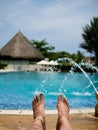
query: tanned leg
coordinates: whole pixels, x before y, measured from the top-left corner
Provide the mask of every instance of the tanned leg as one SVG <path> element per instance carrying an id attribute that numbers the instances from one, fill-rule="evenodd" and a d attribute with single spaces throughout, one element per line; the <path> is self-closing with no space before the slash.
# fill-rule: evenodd
<path id="1" fill-rule="evenodd" d="M 65 96 L 64 98 L 61 94 L 58 98 L 58 102 L 57 106 L 58 110 L 58 119 L 57 123 L 56 130 L 72 130 L 72 128 L 69 122 L 69 109 L 70 109 L 68 101 Z"/>
<path id="2" fill-rule="evenodd" d="M 36 96 L 32 102 L 33 113 L 34 117 L 34 122 L 32 126 L 29 130 L 45 130 L 46 129 L 45 124 L 45 104 L 44 95 L 42 94 L 38 95 L 40 96 Z"/>

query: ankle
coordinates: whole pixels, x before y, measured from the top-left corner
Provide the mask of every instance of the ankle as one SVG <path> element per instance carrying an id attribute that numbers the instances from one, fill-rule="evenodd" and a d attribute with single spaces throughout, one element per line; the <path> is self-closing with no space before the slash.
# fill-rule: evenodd
<path id="1" fill-rule="evenodd" d="M 58 119 L 58 124 L 56 125 L 60 126 L 56 129 L 58 130 L 58 128 L 61 130 L 66 130 L 64 129 L 68 130 L 72 130 L 71 125 L 70 127 L 69 119 L 63 116 L 59 118 Z"/>
<path id="2" fill-rule="evenodd" d="M 45 117 L 42 116 L 40 115 L 38 116 L 34 119 L 35 121 L 38 120 L 43 124 L 45 121 Z"/>
<path id="3" fill-rule="evenodd" d="M 58 119 L 65 119 L 69 120 L 69 114 L 58 114 Z"/>
<path id="4" fill-rule="evenodd" d="M 58 117 L 59 123 L 63 123 L 64 121 L 64 123 L 70 120 L 68 119 L 70 118 L 66 118 L 65 116 L 60 116 Z"/>

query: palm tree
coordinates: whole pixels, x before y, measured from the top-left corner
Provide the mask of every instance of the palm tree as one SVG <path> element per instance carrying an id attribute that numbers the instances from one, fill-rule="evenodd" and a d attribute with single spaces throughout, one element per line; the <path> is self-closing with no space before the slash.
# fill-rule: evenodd
<path id="1" fill-rule="evenodd" d="M 86 50 L 91 53 L 94 53 L 96 61 L 96 65 L 98 66 L 98 17 L 94 17 L 96 18 L 92 18 L 94 19 L 90 21 L 90 25 L 87 24 L 85 27 L 84 29 L 83 27 L 83 31 L 82 36 L 84 40 L 84 42 L 80 44 L 80 47 Z"/>

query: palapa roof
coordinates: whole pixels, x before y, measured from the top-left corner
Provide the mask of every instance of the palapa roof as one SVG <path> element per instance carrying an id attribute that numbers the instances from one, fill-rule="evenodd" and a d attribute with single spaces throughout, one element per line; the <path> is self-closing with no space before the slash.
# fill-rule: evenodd
<path id="1" fill-rule="evenodd" d="M 20 31 L 4 46 L 0 51 L 0 57 L 4 59 L 2 60 L 6 59 L 17 60 L 40 60 L 44 58 L 44 57 L 39 50 L 35 47 L 33 45 Z"/>

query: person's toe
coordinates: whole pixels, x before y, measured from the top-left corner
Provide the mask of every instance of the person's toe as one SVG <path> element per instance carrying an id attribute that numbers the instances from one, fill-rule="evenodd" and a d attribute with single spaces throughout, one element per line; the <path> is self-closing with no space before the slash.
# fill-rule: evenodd
<path id="1" fill-rule="evenodd" d="M 64 97 L 63 101 L 65 104 L 66 105 L 67 105 L 69 111 L 70 108 L 69 103 L 66 97 Z"/>
<path id="2" fill-rule="evenodd" d="M 58 100 L 58 102 L 63 102 L 63 96 L 61 95 L 59 95 Z"/>
<path id="3" fill-rule="evenodd" d="M 39 97 L 37 95 L 35 98 L 36 104 L 39 100 Z"/>
<path id="4" fill-rule="evenodd" d="M 44 95 L 42 94 L 40 94 L 40 101 L 44 101 Z"/>

